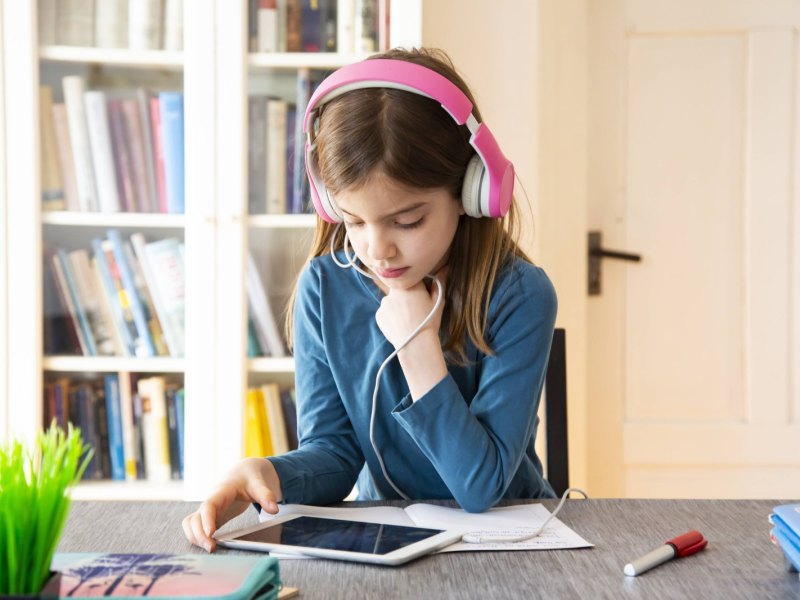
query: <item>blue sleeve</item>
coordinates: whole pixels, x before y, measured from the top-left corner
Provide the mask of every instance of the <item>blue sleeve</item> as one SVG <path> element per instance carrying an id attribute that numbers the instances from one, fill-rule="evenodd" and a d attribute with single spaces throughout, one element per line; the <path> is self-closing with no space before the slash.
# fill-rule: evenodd
<path id="1" fill-rule="evenodd" d="M 482 357 L 478 370 L 478 388 L 471 402 L 467 404 L 453 377 L 449 374 L 415 403 L 407 395 L 392 413 L 432 463 L 455 498 L 464 509 L 471 512 L 481 512 L 493 506 L 503 497 L 531 442 L 537 422 L 536 417 L 554 328 L 557 306 L 555 291 L 543 271 L 535 268 L 533 276 L 525 276 L 511 282 L 491 303 L 487 339 L 494 355 Z"/>
<path id="2" fill-rule="evenodd" d="M 328 363 L 322 326 L 321 274 L 312 261 L 303 272 L 299 280 L 294 310 L 294 351 L 296 366 L 296 389 L 299 448 L 279 457 L 269 457 L 280 478 L 284 503 L 327 504 L 343 500 L 351 491 L 363 466 L 364 460 L 349 418 L 345 410 Z"/>

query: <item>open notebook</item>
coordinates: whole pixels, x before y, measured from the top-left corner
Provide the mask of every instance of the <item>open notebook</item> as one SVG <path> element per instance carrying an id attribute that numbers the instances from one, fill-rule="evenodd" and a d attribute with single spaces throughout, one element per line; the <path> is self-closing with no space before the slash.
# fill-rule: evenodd
<path id="1" fill-rule="evenodd" d="M 493 508 L 483 513 L 469 513 L 461 509 L 445 507 L 422 503 L 416 503 L 405 508 L 393 507 L 339 508 L 323 507 L 295 504 L 279 505 L 279 514 L 274 516 L 261 510 L 260 521 L 267 521 L 279 515 L 300 514 L 376 523 L 424 527 L 436 529 L 454 530 L 474 534 L 513 536 L 533 533 L 551 514 L 542 504 L 528 504 Z M 456 543 L 438 552 L 477 551 L 541 550 L 593 547 L 592 545 L 555 517 L 538 537 L 523 542 L 507 543 Z M 574 510 L 580 510 L 580 502 L 570 506 Z"/>

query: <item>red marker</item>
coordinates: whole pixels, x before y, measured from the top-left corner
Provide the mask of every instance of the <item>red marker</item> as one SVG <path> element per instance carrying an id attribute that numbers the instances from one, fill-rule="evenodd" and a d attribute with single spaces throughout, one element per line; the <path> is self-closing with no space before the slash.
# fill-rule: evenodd
<path id="1" fill-rule="evenodd" d="M 689 532 L 670 540 L 657 549 L 631 562 L 624 567 L 624 573 L 628 576 L 637 576 L 663 563 L 678 557 L 685 557 L 700 551 L 706 547 L 708 542 L 699 531 L 693 530 Z"/>

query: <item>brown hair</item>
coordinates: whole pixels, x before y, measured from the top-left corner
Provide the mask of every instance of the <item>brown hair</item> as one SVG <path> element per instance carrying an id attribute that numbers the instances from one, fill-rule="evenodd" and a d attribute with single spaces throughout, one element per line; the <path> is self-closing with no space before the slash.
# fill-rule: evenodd
<path id="1" fill-rule="evenodd" d="M 435 100 L 406 91 L 386 88 L 370 88 L 350 91 L 324 105 L 320 113 L 316 142 L 320 176 L 331 193 L 357 188 L 378 172 L 411 189 L 445 188 L 460 202 L 462 184 L 467 164 L 474 153 L 467 128 L 458 124 Z M 515 200 L 504 219 L 461 217 L 450 251 L 441 335 L 444 350 L 452 362 L 464 363 L 466 336 L 482 352 L 490 354 L 491 349 L 485 339 L 490 293 L 501 268 L 512 256 L 527 258 L 518 246 L 518 227 Z M 440 50 L 420 48 L 411 50 L 395 49 L 373 57 L 408 61 L 428 68 L 446 77 L 462 90 L 473 103 L 473 113 L 478 120 L 482 120 L 471 93 L 446 54 Z M 344 231 L 318 217 L 316 232 L 308 260 L 330 253 L 331 236 L 336 235 L 335 248 L 342 248 Z M 296 286 L 287 307 L 285 332 L 291 346 Z"/>

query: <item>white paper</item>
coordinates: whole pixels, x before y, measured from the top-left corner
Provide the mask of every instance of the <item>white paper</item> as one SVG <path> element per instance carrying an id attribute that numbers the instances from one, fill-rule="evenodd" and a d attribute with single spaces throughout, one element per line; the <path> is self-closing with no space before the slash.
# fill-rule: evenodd
<path id="1" fill-rule="evenodd" d="M 443 529 L 484 536 L 519 536 L 533 534 L 551 514 L 542 504 L 528 504 L 493 508 L 483 513 L 469 513 L 461 509 L 418 503 L 402 509 L 397 507 L 337 508 L 303 505 L 279 505 L 278 515 L 261 512 L 260 521 L 265 522 L 284 515 L 297 514 L 367 522 Z M 580 548 L 593 546 L 555 517 L 540 535 L 535 538 L 522 542 L 482 543 L 456 543 L 438 552 L 534 550 Z M 580 504 L 569 503 L 568 508 L 579 511 Z M 289 554 L 280 557 L 289 559 Z"/>

